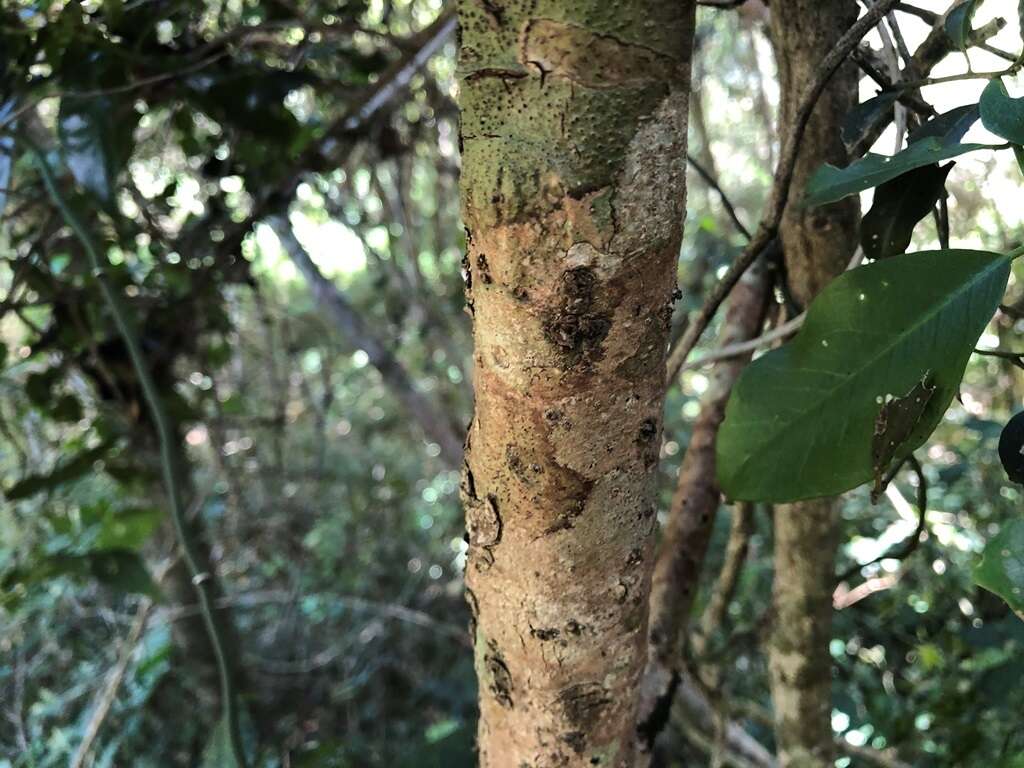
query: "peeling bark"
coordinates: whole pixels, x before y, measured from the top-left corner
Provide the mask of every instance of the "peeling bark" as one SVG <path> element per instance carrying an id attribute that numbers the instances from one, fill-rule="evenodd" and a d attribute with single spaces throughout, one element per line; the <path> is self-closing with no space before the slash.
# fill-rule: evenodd
<path id="1" fill-rule="evenodd" d="M 837 535 L 837 512 L 834 500 L 825 499 L 780 506 L 775 511 L 775 559 L 774 618 L 769 650 L 769 661 L 779 762 L 782 768 L 821 768 L 832 765 L 834 748 L 830 721 L 831 701 L 831 591 Z M 791 292 L 804 307 L 848 263 L 856 244 L 860 205 L 856 197 L 818 208 L 803 208 L 798 193 L 784 213 L 780 231 Z M 788 126 L 799 100 L 823 58 L 859 15 L 855 0 L 783 0 L 771 4 L 771 33 L 778 63 L 781 89 L 780 125 Z M 857 102 L 857 73 L 852 64 L 846 63 L 835 74 L 819 100 L 807 126 L 793 178 L 793 190 L 803 190 L 811 173 L 824 162 L 844 166 L 848 160 L 839 132 L 844 118 Z"/>
<path id="2" fill-rule="evenodd" d="M 460 0 L 463 218 L 467 227 L 467 303 L 474 318 L 476 410 L 467 439 L 462 491 L 470 546 L 466 577 L 480 687 L 479 764 L 490 767 L 634 766 L 637 686 L 646 656 L 646 625 L 654 525 L 654 477 L 661 432 L 665 356 L 684 208 L 687 104 L 694 1 L 666 0 Z"/>

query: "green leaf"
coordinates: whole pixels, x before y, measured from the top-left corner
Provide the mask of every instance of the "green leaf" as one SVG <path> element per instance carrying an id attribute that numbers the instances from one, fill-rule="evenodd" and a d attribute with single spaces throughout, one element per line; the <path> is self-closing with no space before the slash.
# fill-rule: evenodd
<path id="1" fill-rule="evenodd" d="M 892 180 L 912 170 L 969 152 L 990 147 L 983 144 L 945 144 L 938 138 L 931 136 L 915 143 L 893 157 L 870 154 L 842 169 L 826 164 L 817 170 L 808 183 L 805 195 L 805 205 L 813 207 L 836 201 Z"/>
<path id="2" fill-rule="evenodd" d="M 117 510 L 108 507 L 103 510 L 99 519 L 95 521 L 96 531 L 91 548 L 98 551 L 105 550 L 137 550 L 149 539 L 159 526 L 163 519 L 163 514 L 160 509 L 153 507 L 135 507 Z M 82 509 L 82 515 L 84 520 L 86 510 Z"/>
<path id="3" fill-rule="evenodd" d="M 948 13 L 945 22 L 945 31 L 958 49 L 965 50 L 968 46 L 972 28 L 973 17 L 977 6 L 977 0 L 966 0 Z"/>
<path id="4" fill-rule="evenodd" d="M 913 231 L 917 223 L 931 212 L 935 203 L 943 193 L 945 180 L 954 164 L 950 163 L 945 166 L 931 165 L 915 169 L 900 177 L 878 187 L 875 193 L 871 208 L 862 220 L 861 229 L 861 243 L 865 253 L 869 258 L 878 259 L 904 253 L 911 243 Z"/>
<path id="5" fill-rule="evenodd" d="M 1024 144 L 1024 98 L 1011 98 L 1001 79 L 992 79 L 982 93 L 980 101 L 980 111 L 982 123 L 987 130 L 1015 144 Z"/>
<path id="6" fill-rule="evenodd" d="M 974 580 L 977 584 L 1001 597 L 1018 615 L 1024 618 L 1024 520 L 1018 519 L 1003 525 L 999 533 L 987 543 L 984 549 L 982 559 L 974 569 Z"/>
<path id="7" fill-rule="evenodd" d="M 875 477 L 876 433 L 885 404 L 910 396 L 923 381 L 932 390 L 927 403 L 891 452 L 893 462 L 903 458 L 926 441 L 955 394 L 974 344 L 997 307 L 1008 280 L 1010 261 L 1006 256 L 978 251 L 954 250 L 908 254 L 849 271 L 832 282 L 810 306 L 805 324 L 794 341 L 757 359 L 744 372 L 732 393 L 717 441 L 718 475 L 724 493 L 734 499 L 782 502 L 842 493 Z"/>
<path id="8" fill-rule="evenodd" d="M 82 557 L 87 560 L 90 573 L 98 581 L 121 592 L 143 594 L 156 599 L 159 595 L 159 589 L 153 580 L 140 556 L 135 552 L 127 550 L 92 551 Z"/>
<path id="9" fill-rule="evenodd" d="M 14 501 L 26 498 L 41 491 L 51 489 L 58 486 L 78 479 L 92 470 L 95 462 L 103 457 L 110 449 L 113 444 L 110 440 L 80 453 L 71 460 L 60 463 L 49 473 L 28 475 L 8 488 L 4 493 L 8 501 Z"/>
<path id="10" fill-rule="evenodd" d="M 94 579 L 121 592 L 143 594 L 155 599 L 159 597 L 159 589 L 152 579 L 138 553 L 124 550 L 112 550 L 81 554 L 61 553 L 46 555 L 37 555 L 31 558 L 29 566 L 12 569 L 6 572 L 0 583 L 3 595 L 0 603 L 9 604 L 28 587 L 62 577 L 69 577 L 81 582 Z"/>
<path id="11" fill-rule="evenodd" d="M 898 97 L 898 91 L 885 91 L 853 108 L 844 120 L 840 129 L 840 134 L 844 143 L 849 147 L 858 141 L 868 126 L 880 115 L 890 110 Z"/>
<path id="12" fill-rule="evenodd" d="M 1019 168 L 1024 175 L 1024 146 L 1015 144 L 1011 146 L 1011 148 Z"/>
<path id="13" fill-rule="evenodd" d="M 929 137 L 939 138 L 946 145 L 958 144 L 980 115 L 980 108 L 978 103 L 958 107 L 941 114 L 922 124 L 910 132 L 908 138 L 908 143 L 912 144 Z"/>

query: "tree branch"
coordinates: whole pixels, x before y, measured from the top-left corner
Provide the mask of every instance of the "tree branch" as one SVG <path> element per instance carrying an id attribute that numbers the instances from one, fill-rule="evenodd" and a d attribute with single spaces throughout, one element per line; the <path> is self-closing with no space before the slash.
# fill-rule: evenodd
<path id="1" fill-rule="evenodd" d="M 687 160 L 706 184 L 717 192 L 729 218 L 740 233 L 748 242 L 751 238 L 751 234 L 739 218 L 733 205 L 727 195 L 711 172 L 702 165 L 692 153 L 687 153 Z"/>
<path id="2" fill-rule="evenodd" d="M 668 721 L 669 706 L 682 673 L 682 645 L 683 631 L 695 598 L 715 516 L 720 502 L 720 490 L 716 482 L 715 441 L 732 387 L 748 360 L 740 358 L 719 364 L 712 374 L 683 461 L 653 573 L 649 613 L 649 656 L 640 691 L 639 730 L 648 749 L 652 748 L 655 740 Z M 766 266 L 760 265 L 746 276 L 732 296 L 721 334 L 724 344 L 747 339 L 757 333 L 763 321 L 771 284 Z"/>
<path id="3" fill-rule="evenodd" d="M 254 204 L 249 216 L 229 229 L 221 244 L 221 253 L 231 253 L 238 249 L 242 241 L 260 220 L 288 209 L 296 190 L 308 171 L 326 164 L 338 165 L 342 157 L 355 145 L 358 132 L 367 125 L 368 121 L 398 94 L 450 36 L 456 27 L 454 8 L 448 8 L 410 41 L 410 51 L 381 75 L 365 98 L 328 127 L 322 139 L 305 150 L 297 160 L 293 171 L 273 186 L 273 191 Z"/>
<path id="4" fill-rule="evenodd" d="M 699 639 L 695 644 L 696 655 L 700 656 L 708 640 L 723 622 L 736 590 L 746 559 L 750 538 L 754 528 L 754 504 L 743 502 L 733 506 L 730 533 L 723 564 L 713 590 L 699 624 Z"/>
<path id="5" fill-rule="evenodd" d="M 302 275 L 321 309 L 333 320 L 335 326 L 353 345 L 366 353 L 370 362 L 378 371 L 391 392 L 418 424 L 429 439 L 437 443 L 446 462 L 456 468 L 462 460 L 462 440 L 448 419 L 441 413 L 436 405 L 416 390 L 410 376 L 394 354 L 379 336 L 374 333 L 340 290 L 322 274 L 314 261 L 295 236 L 291 226 L 284 215 L 274 214 L 266 220 L 277 235 L 285 251 Z"/>
<path id="6" fill-rule="evenodd" d="M 799 147 L 815 104 L 834 73 L 864 37 L 896 4 L 897 0 L 879 0 L 844 33 L 835 46 L 822 61 L 815 78 L 801 99 L 792 123 L 787 130 L 766 211 L 754 236 L 713 290 L 669 356 L 667 367 L 666 383 L 673 380 L 726 298 L 746 271 L 769 247 L 775 239 L 789 195 Z"/>

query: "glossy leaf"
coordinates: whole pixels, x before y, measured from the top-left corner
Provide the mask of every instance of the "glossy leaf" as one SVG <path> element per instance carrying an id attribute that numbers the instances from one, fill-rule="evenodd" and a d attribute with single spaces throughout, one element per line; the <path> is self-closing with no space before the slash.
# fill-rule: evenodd
<path id="1" fill-rule="evenodd" d="M 944 144 L 941 139 L 931 136 L 915 143 L 894 156 L 870 154 L 842 169 L 827 164 L 818 169 L 807 184 L 805 204 L 809 206 L 823 205 L 880 185 L 892 180 L 914 169 L 933 164 L 972 151 L 989 148 L 982 144 Z"/>
<path id="2" fill-rule="evenodd" d="M 1009 479 L 1016 483 L 1024 483 L 1024 412 L 1016 414 L 1009 420 L 1001 431 L 998 448 L 1000 460 Z"/>
<path id="3" fill-rule="evenodd" d="M 911 243 L 913 231 L 917 223 L 931 212 L 935 203 L 943 193 L 945 180 L 954 164 L 950 163 L 945 166 L 931 165 L 918 168 L 877 188 L 870 211 L 863 218 L 861 226 L 861 243 L 866 256 L 874 260 L 904 253 Z"/>
<path id="4" fill-rule="evenodd" d="M 1017 145 L 1024 145 L 1024 98 L 1011 98 L 1000 78 L 989 82 L 982 94 L 980 102 L 980 111 L 982 123 L 987 130 Z"/>
<path id="5" fill-rule="evenodd" d="M 972 26 L 973 17 L 977 7 L 977 0 L 966 0 L 948 13 L 945 22 L 945 31 L 957 48 L 964 50 L 968 47 Z"/>
<path id="6" fill-rule="evenodd" d="M 1024 618 L 1024 520 L 1017 519 L 1003 525 L 999 533 L 986 544 L 982 558 L 974 570 L 974 579 L 977 584 L 1001 597 L 1016 613 Z"/>
<path id="7" fill-rule="evenodd" d="M 976 103 L 958 107 L 938 115 L 917 127 L 909 133 L 908 143 L 912 144 L 929 137 L 939 138 L 946 145 L 958 144 L 970 128 L 980 118 L 980 105 Z"/>
<path id="8" fill-rule="evenodd" d="M 1010 262 L 1006 256 L 979 251 L 951 250 L 908 254 L 852 270 L 833 281 L 810 306 L 805 324 L 794 341 L 757 359 L 748 367 L 734 388 L 718 438 L 718 475 L 723 490 L 730 498 L 782 502 L 840 493 L 870 480 L 875 476 L 875 435 L 883 405 L 906 396 L 925 380 L 930 391 L 927 404 L 890 455 L 897 462 L 922 444 L 938 423 L 958 388 L 966 363 L 982 330 L 994 313 L 1006 286 Z"/>

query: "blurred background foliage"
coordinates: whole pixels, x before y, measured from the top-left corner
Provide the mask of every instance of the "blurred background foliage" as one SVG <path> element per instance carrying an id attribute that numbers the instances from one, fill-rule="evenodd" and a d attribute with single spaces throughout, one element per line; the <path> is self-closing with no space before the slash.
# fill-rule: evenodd
<path id="1" fill-rule="evenodd" d="M 176 556 L 159 479 L 155 433 L 123 346 L 75 236 L 44 188 L 28 147 L 40 147 L 58 173 L 63 194 L 107 255 L 105 270 L 136 318 L 148 364 L 173 415 L 190 471 L 186 479 L 189 522 L 221 587 L 220 614 L 231 625 L 247 743 L 259 766 L 472 766 L 476 687 L 460 576 L 465 551 L 456 465 L 444 443 L 460 436 L 471 410 L 471 340 L 462 297 L 453 24 L 438 0 L 103 0 L 38 3 L 16 0 L 0 9 L 0 340 L 0 767 L 218 765 L 214 733 L 217 693 L 188 578 Z M 838 766 L 871 765 L 855 749 L 867 745 L 911 765 L 998 765 L 1024 748 L 1016 713 L 1024 709 L 1024 626 L 997 598 L 973 586 L 969 573 L 984 542 L 1020 511 L 1020 493 L 1006 484 L 995 450 L 1000 428 L 1024 396 L 1021 372 L 1004 359 L 975 357 L 955 405 L 921 457 L 928 488 L 924 537 L 912 553 L 863 566 L 913 536 L 918 524 L 916 476 L 900 476 L 888 496 L 873 507 L 865 490 L 848 494 L 834 636 L 834 730 L 848 748 Z M 757 14 L 700 10 L 690 153 L 724 187 L 747 225 L 758 218 L 774 164 L 777 88 L 769 45 Z M 711 698 L 765 744 L 772 744 L 763 642 L 770 618 L 770 509 L 757 507 L 744 568 L 724 620 L 694 647 L 692 666 L 718 683 Z M 965 161 L 950 178 L 953 241 L 999 249 L 1020 236 L 1019 170 L 1001 159 Z M 713 189 L 692 173 L 676 328 L 742 243 Z M 660 480 L 666 509 L 707 375 L 697 368 L 669 391 Z M 666 765 L 707 765 L 706 742 L 679 720 L 667 750 Z M 730 522 L 722 509 L 698 611 L 703 611 L 726 550 Z M 986 335 L 989 345 L 1012 348 L 1022 325 L 1004 312 Z M 917 229 L 918 246 L 937 241 L 930 219 Z M 410 392 L 429 414 L 409 412 Z M 946 89 L 935 101 L 964 102 Z"/>

